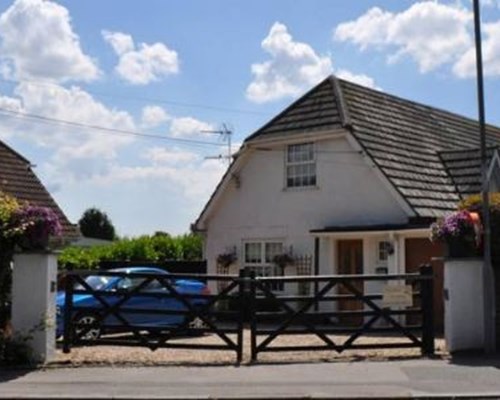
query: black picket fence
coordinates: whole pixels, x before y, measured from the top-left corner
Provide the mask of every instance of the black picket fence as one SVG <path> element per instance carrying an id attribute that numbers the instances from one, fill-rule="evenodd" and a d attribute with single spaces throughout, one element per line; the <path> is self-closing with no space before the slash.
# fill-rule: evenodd
<path id="1" fill-rule="evenodd" d="M 235 351 L 238 363 L 243 359 L 243 332 L 246 325 L 250 329 L 250 360 L 256 361 L 259 353 L 291 351 L 336 351 L 390 348 L 420 348 L 422 355 L 432 355 L 434 351 L 433 300 L 433 276 L 431 266 L 422 266 L 419 274 L 385 275 L 352 275 L 273 277 L 260 277 L 241 271 L 240 276 L 226 275 L 169 274 L 73 271 L 67 274 L 65 304 L 61 314 L 64 318 L 64 351 L 69 352 L 74 345 L 106 345 L 143 346 L 155 350 L 159 348 L 174 348 Z M 375 282 L 386 285 L 390 282 L 411 287 L 412 305 L 408 307 L 384 307 L 382 293 L 365 290 L 366 286 Z M 127 279 L 135 283 L 125 290 L 118 288 L 112 290 L 92 287 L 89 277 L 102 277 L 109 281 Z M 321 343 L 287 346 L 279 345 L 279 338 L 285 335 L 315 335 Z M 209 344 L 183 339 L 194 334 L 211 334 L 219 339 L 220 344 Z M 211 288 L 224 288 L 217 293 L 209 293 L 206 289 L 195 291 L 184 288 L 194 281 L 204 281 Z M 359 343 L 358 339 L 371 335 L 391 336 L 395 339 L 389 342 Z M 273 292 L 277 282 L 286 290 L 282 293 Z M 82 294 L 88 301 L 81 302 Z"/>

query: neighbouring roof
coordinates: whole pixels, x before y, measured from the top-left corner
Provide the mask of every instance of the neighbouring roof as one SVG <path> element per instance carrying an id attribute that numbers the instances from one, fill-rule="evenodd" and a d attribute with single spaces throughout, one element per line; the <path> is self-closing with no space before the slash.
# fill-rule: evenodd
<path id="1" fill-rule="evenodd" d="M 481 182 L 478 178 L 481 174 L 481 160 L 480 151 L 477 149 L 466 149 L 468 150 L 444 151 L 439 153 L 442 160 L 458 192 L 463 195 L 468 195 L 478 193 L 481 191 Z M 488 164 L 490 164 L 494 151 L 498 149 L 498 147 L 491 147 L 487 149 L 486 153 Z"/>
<path id="2" fill-rule="evenodd" d="M 78 231 L 75 225 L 71 224 L 60 208 L 32 170 L 30 162 L 25 158 L 5 144 L 0 141 L 0 191 L 15 197 L 18 201 L 51 208 L 58 216 L 62 224 L 63 230 L 63 238 L 67 240 L 71 240 L 79 236 Z"/>
<path id="3" fill-rule="evenodd" d="M 247 138 L 245 142 L 267 137 L 342 128 L 348 129 L 362 148 L 418 217 L 439 217 L 456 208 L 457 202 L 465 195 L 479 191 L 480 177 L 478 164 L 479 130 L 478 122 L 471 119 L 365 87 L 331 76 L 315 87 L 256 132 Z M 492 147 L 500 145 L 500 128 L 487 125 L 487 144 Z"/>

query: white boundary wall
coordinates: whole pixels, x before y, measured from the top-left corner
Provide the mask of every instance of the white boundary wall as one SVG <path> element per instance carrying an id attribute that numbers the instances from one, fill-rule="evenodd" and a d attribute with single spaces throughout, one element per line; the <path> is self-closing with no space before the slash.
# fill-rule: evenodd
<path id="1" fill-rule="evenodd" d="M 483 259 L 450 259 L 445 261 L 444 281 L 445 295 L 445 338 L 448 351 L 452 352 L 465 350 L 480 349 L 484 347 L 483 270 Z"/>
<path id="2" fill-rule="evenodd" d="M 28 344 L 33 350 L 33 361 L 44 363 L 53 358 L 55 354 L 55 332 L 57 267 L 57 257 L 53 254 L 43 254 L 32 253 L 28 254 L 18 254 L 14 256 L 14 262 L 12 292 L 12 324 L 15 336 L 22 337 L 30 337 Z"/>

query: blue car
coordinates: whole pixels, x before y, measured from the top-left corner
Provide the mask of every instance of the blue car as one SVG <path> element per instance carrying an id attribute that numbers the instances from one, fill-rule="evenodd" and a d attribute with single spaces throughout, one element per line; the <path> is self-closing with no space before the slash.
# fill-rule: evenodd
<path id="1" fill-rule="evenodd" d="M 173 297 L 151 296 L 151 294 L 167 294 L 169 290 L 158 281 L 154 279 L 125 302 L 121 307 L 131 309 L 152 310 L 152 313 L 145 312 L 129 312 L 118 310 L 121 316 L 127 320 L 129 324 L 135 327 L 165 328 L 174 327 L 186 323 L 187 313 L 168 314 L 154 313 L 159 310 L 169 310 L 186 311 L 188 307 L 179 300 Z M 112 331 L 123 327 L 123 323 L 112 314 L 105 317 L 104 321 L 100 321 L 99 308 L 105 308 L 92 294 L 73 294 L 74 311 L 72 316 L 76 334 L 82 339 L 89 340 L 96 340 L 103 332 L 99 322 Z M 85 281 L 93 290 L 105 292 L 101 296 L 108 304 L 112 305 L 121 300 L 126 292 L 135 288 L 147 279 L 142 276 L 133 276 L 134 273 L 162 275 L 168 277 L 169 273 L 161 269 L 149 267 L 129 267 L 107 271 L 129 274 L 120 276 L 92 275 L 86 277 Z M 179 294 L 196 294 L 209 295 L 210 292 L 206 284 L 199 281 L 188 279 L 181 279 L 170 282 Z M 57 307 L 57 320 L 56 333 L 59 338 L 63 335 L 65 298 L 65 292 L 58 292 L 56 301 Z M 201 328 L 205 326 L 204 322 L 199 318 L 194 318 L 188 323 L 187 328 Z M 194 306 L 201 306 L 207 303 L 207 298 L 185 298 Z M 74 290 L 85 290 L 81 285 L 77 285 Z M 93 310 L 77 309 L 81 307 L 93 308 Z M 87 331 L 84 335 L 79 335 L 83 328 Z"/>

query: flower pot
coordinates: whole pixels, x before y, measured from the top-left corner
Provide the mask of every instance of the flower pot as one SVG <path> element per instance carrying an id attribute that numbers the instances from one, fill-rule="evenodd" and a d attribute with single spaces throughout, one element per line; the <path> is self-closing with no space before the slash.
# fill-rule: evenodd
<path id="1" fill-rule="evenodd" d="M 451 258 L 457 258 L 480 257 L 481 255 L 481 250 L 476 245 L 474 241 L 461 238 L 453 238 L 447 240 L 446 253 L 446 257 Z"/>
<path id="2" fill-rule="evenodd" d="M 33 235 L 29 236 L 25 236 L 20 239 L 18 244 L 22 251 L 29 252 L 33 252 L 44 251 L 49 248 L 49 237 L 48 233 L 44 234 L 41 234 L 38 236 Z"/>

